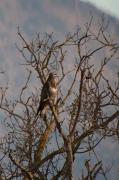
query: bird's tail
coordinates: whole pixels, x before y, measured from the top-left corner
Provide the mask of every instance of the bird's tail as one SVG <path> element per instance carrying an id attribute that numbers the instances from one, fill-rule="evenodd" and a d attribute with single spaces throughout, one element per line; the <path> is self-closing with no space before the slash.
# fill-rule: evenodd
<path id="1" fill-rule="evenodd" d="M 41 103 L 40 102 L 36 115 L 37 117 L 40 112 L 40 116 L 42 116 L 42 111 L 43 113 L 44 114 L 46 106 L 47 106 L 47 101 L 45 101 Z"/>

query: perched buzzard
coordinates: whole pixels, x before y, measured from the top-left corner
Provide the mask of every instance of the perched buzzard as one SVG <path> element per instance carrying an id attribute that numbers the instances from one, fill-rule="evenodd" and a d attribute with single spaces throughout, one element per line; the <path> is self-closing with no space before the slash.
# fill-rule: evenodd
<path id="1" fill-rule="evenodd" d="M 46 108 L 48 107 L 49 101 L 53 102 L 55 99 L 57 92 L 57 85 L 56 74 L 50 73 L 48 78 L 44 85 L 43 86 L 41 93 L 41 97 L 39 106 L 37 111 L 37 115 L 38 115 L 40 111 L 40 115 L 45 114 Z"/>

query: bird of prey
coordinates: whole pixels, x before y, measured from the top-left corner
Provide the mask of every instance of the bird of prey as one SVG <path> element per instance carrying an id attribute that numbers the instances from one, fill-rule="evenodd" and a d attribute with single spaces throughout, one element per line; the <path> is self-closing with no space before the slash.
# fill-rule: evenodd
<path id="1" fill-rule="evenodd" d="M 44 85 L 43 86 L 41 93 L 41 97 L 39 106 L 37 112 L 36 116 L 37 115 L 40 113 L 40 116 L 45 114 L 46 112 L 46 110 L 48 106 L 49 102 L 54 102 L 57 92 L 57 81 L 56 74 L 50 73 L 48 78 Z"/>

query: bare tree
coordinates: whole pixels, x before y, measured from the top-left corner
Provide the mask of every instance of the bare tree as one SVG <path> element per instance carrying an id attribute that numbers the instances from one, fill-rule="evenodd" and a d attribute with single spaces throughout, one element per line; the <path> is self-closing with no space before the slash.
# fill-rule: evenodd
<path id="1" fill-rule="evenodd" d="M 22 42 L 22 48 L 17 48 L 22 55 L 24 60 L 23 66 L 27 68 L 28 74 L 25 84 L 20 91 L 19 96 L 13 101 L 9 101 L 6 96 L 7 89 L 1 88 L 1 95 L 0 108 L 4 116 L 4 122 L 10 133 L 10 138 L 6 137 L 5 143 L 1 142 L 0 179 L 33 179 L 31 180 L 38 179 L 63 179 L 73 180 L 73 165 L 77 157 L 83 154 L 96 154 L 95 149 L 104 138 L 109 137 L 118 140 L 119 134 L 119 81 L 119 77 L 116 77 L 113 84 L 107 76 L 104 70 L 110 61 L 118 58 L 118 44 L 112 41 L 110 37 L 107 33 L 106 28 L 102 22 L 96 34 L 91 30 L 92 20 L 86 26 L 83 32 L 79 29 L 74 33 L 66 36 L 63 41 L 55 40 L 54 34 L 45 34 L 43 38 L 38 33 L 35 39 L 30 42 L 26 40 L 18 28 L 18 35 Z M 59 79 L 57 85 L 58 88 L 57 99 L 54 105 L 49 101 L 49 108 L 45 118 L 36 115 L 40 99 L 40 89 L 44 83 L 45 83 L 49 73 L 49 72 L 58 71 Z M 91 164 L 91 160 L 92 156 L 90 155 L 89 159 L 84 160 L 85 170 L 79 173 L 79 178 L 85 180 L 91 179 L 89 180 L 96 179 L 97 175 L 103 176 L 106 180 L 106 171 L 100 159 L 95 158 L 95 163 Z M 31 79 L 33 76 L 36 81 L 39 81 L 39 86 L 34 87 L 35 92 L 29 93 L 29 87 L 32 83 Z M 92 59 L 97 58 L 98 56 L 98 68 Z M 73 51 L 74 56 L 69 57 Z"/>

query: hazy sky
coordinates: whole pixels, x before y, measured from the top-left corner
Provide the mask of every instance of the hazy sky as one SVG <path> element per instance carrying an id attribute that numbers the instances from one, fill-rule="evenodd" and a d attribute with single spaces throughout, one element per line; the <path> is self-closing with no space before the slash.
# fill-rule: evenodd
<path id="1" fill-rule="evenodd" d="M 19 52 L 15 49 L 15 43 L 19 44 L 19 41 L 17 33 L 17 26 L 19 26 L 23 35 L 27 40 L 31 40 L 36 32 L 40 32 L 42 34 L 45 32 L 54 32 L 58 38 L 62 38 L 68 32 L 73 30 L 77 24 L 83 24 L 87 20 L 86 18 L 87 12 L 87 8 L 80 8 L 80 0 L 0 0 L 0 71 L 5 71 L 5 74 L 0 74 L 0 87 L 8 84 L 9 88 L 8 94 L 10 98 L 12 97 L 16 97 L 17 91 L 18 93 L 21 86 L 22 88 L 25 80 L 25 74 L 23 66 L 19 65 L 23 58 L 21 57 Z M 116 17 L 119 17 L 119 0 L 81 0 L 91 2 L 97 7 L 99 7 L 104 10 L 105 9 L 109 14 L 109 12 Z M 118 159 L 118 150 L 116 145 L 105 143 L 106 148 L 110 153 L 107 155 L 109 156 L 114 153 Z M 110 78 L 114 78 L 113 72 L 108 66 L 108 74 Z M 31 90 L 32 93 L 34 87 L 38 85 L 32 83 Z M 0 135 L 3 134 L 2 128 L 0 128 Z M 113 27 L 113 32 L 116 32 L 115 27 Z M 69 65 L 71 60 L 69 59 Z M 2 118 L 1 115 L 0 113 L 0 118 Z"/>
<path id="2" fill-rule="evenodd" d="M 89 2 L 96 6 L 98 8 L 118 18 L 119 18 L 119 0 L 81 0 L 82 1 Z M 76 0 L 78 1 L 80 0 L 78 0 Z"/>

